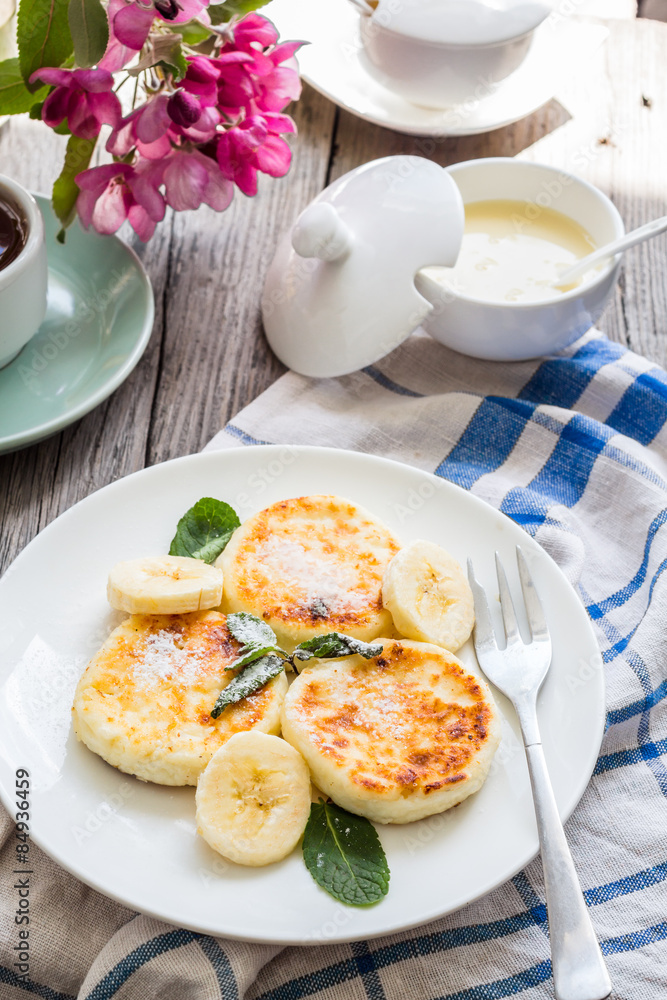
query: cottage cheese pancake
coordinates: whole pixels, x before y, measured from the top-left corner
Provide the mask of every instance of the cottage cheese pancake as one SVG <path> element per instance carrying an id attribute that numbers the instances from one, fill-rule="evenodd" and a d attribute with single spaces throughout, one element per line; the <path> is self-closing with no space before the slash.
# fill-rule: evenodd
<path id="1" fill-rule="evenodd" d="M 238 655 L 239 645 L 227 630 L 225 617 L 214 610 L 180 615 L 133 615 L 116 628 L 87 667 L 78 683 L 73 706 L 73 719 L 76 736 L 110 764 L 141 779 L 167 785 L 194 785 L 214 753 L 235 733 L 253 729 L 276 735 L 280 729 L 280 707 L 288 685 L 283 672 L 262 689 L 225 709 L 216 721 L 209 716 L 217 696 L 238 672 L 224 670 Z"/>
<path id="2" fill-rule="evenodd" d="M 385 525 L 361 507 L 338 497 L 317 495 L 281 501 L 251 517 L 236 531 L 216 564 L 223 568 L 224 586 L 223 608 L 226 612 L 247 611 L 264 619 L 273 628 L 282 644 L 288 649 L 317 634 L 338 630 L 367 642 L 391 629 L 391 615 L 382 605 L 381 587 L 384 570 L 400 545 Z"/>
<path id="3" fill-rule="evenodd" d="M 453 654 L 435 645 L 405 640 L 381 640 L 384 646 L 382 655 L 367 661 L 358 656 L 318 664 L 303 670 L 290 687 L 282 709 L 282 735 L 303 755 L 311 770 L 313 782 L 342 807 L 380 823 L 406 823 L 448 809 L 478 790 L 485 780 L 501 735 L 496 708 L 486 683 L 469 674 Z"/>

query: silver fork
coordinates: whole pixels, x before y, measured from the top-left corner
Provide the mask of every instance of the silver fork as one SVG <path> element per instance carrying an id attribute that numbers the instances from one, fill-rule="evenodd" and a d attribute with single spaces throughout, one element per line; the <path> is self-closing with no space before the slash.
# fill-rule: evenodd
<path id="1" fill-rule="evenodd" d="M 504 568 L 496 552 L 496 566 L 506 643 L 503 649 L 498 646 L 484 589 L 475 578 L 472 562 L 468 559 L 468 575 L 474 598 L 476 621 L 474 633 L 474 643 L 480 665 L 487 677 L 512 703 L 519 719 L 527 760 L 534 801 L 544 874 L 554 984 L 557 1000 L 604 1000 L 611 992 L 611 983 L 587 909 L 559 815 L 545 760 L 536 712 L 537 694 L 548 672 L 552 655 L 551 640 L 541 605 L 521 548 L 517 545 L 517 560 L 528 622 L 533 640 L 525 645 L 519 632 L 515 611 Z"/>

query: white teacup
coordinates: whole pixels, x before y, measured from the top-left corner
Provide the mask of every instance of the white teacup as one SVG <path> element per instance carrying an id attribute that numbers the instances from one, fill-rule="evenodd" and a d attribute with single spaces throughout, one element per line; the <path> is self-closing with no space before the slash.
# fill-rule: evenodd
<path id="1" fill-rule="evenodd" d="M 535 30 L 549 14 L 551 8 L 538 0 L 404 0 L 380 0 L 372 13 L 361 14 L 362 63 L 370 74 L 386 87 L 410 102 L 429 108 L 446 108 L 485 96 L 520 66 L 529 52 Z"/>
<path id="2" fill-rule="evenodd" d="M 8 177 L 0 174 L 0 201 L 9 199 L 20 211 L 27 222 L 27 239 L 18 256 L 0 271 L 0 369 L 10 363 L 19 353 L 41 326 L 46 312 L 48 275 L 44 225 L 42 216 L 36 201 L 28 191 Z"/>

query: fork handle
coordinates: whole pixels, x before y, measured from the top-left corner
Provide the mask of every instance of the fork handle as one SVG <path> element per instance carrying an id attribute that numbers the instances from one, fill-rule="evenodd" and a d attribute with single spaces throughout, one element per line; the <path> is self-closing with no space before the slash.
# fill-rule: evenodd
<path id="1" fill-rule="evenodd" d="M 554 987 L 557 1000 L 603 1000 L 610 995 L 612 986 L 588 912 L 559 815 L 541 743 L 533 743 L 525 747 L 534 800 L 545 882 Z"/>

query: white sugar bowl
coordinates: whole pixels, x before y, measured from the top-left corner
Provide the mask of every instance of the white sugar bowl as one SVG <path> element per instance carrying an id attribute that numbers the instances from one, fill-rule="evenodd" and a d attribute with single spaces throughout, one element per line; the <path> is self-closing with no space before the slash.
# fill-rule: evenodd
<path id="1" fill-rule="evenodd" d="M 540 301 L 486 301 L 458 290 L 447 279 L 447 271 L 441 268 L 425 268 L 415 275 L 415 286 L 433 306 L 422 327 L 437 340 L 462 353 L 485 359 L 504 361 L 535 358 L 566 347 L 594 325 L 602 313 L 615 288 L 621 263 L 620 254 L 589 273 L 570 291 L 554 290 Z M 537 218 L 546 210 L 552 209 L 572 220 L 590 235 L 596 248 L 610 243 L 624 234 L 624 224 L 615 206 L 600 190 L 575 175 L 554 167 L 508 158 L 497 157 L 467 161 L 447 167 L 448 174 L 456 183 L 465 206 L 496 199 L 522 203 L 531 208 L 530 216 Z"/>
<path id="2" fill-rule="evenodd" d="M 362 44 L 362 63 L 371 76 L 398 95 L 412 103 L 431 108 L 446 108 L 484 97 L 521 65 L 530 49 L 535 31 L 552 10 L 541 0 L 398 0 L 380 0 L 374 8 L 364 0 L 352 0 L 361 10 L 360 29 Z"/>
<path id="3" fill-rule="evenodd" d="M 600 190 L 573 175 L 555 168 L 509 158 L 478 159 L 443 168 L 427 158 L 397 155 L 368 163 L 344 175 L 319 194 L 281 239 L 265 283 L 261 307 L 268 344 L 287 366 L 304 375 L 327 378 L 347 374 L 374 363 L 399 345 L 419 326 L 448 347 L 475 357 L 499 361 L 532 359 L 568 346 L 595 323 L 614 290 L 620 265 L 620 254 L 588 273 L 577 286 L 563 292 L 542 276 L 543 258 L 533 257 L 532 243 L 521 275 L 511 254 L 515 239 L 498 241 L 510 248 L 508 297 L 496 297 L 487 277 L 466 292 L 452 282 L 460 264 L 469 265 L 464 232 L 465 215 L 492 203 L 511 213 L 520 205 L 528 218 L 547 217 L 552 209 L 566 230 L 575 229 L 588 248 L 604 245 L 624 234 L 623 223 L 614 205 Z M 539 298 L 512 299 L 518 281 L 525 281 L 532 294 L 538 284 Z M 557 279 L 559 265 L 547 241 L 546 262 Z"/>

